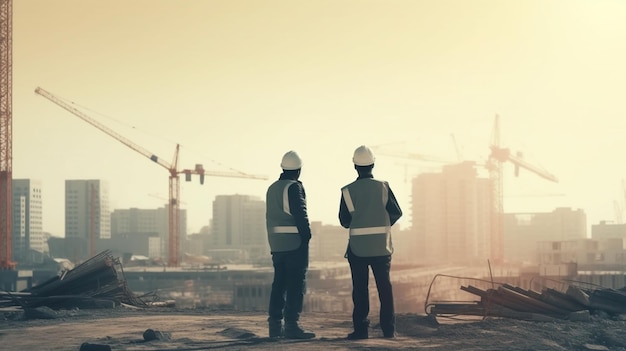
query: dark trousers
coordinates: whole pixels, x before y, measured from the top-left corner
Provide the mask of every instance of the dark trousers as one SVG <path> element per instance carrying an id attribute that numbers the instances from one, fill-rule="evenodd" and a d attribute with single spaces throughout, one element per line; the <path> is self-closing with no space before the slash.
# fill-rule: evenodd
<path id="1" fill-rule="evenodd" d="M 294 322 L 299 320 L 300 313 L 302 312 L 304 295 L 306 288 L 306 275 L 308 267 L 309 257 L 309 250 L 308 245 L 304 244 L 294 251 L 272 253 L 272 258 L 274 270 L 274 277 L 269 305 L 269 319 L 278 321 L 284 318 L 286 322 Z"/>
<path id="2" fill-rule="evenodd" d="M 371 267 L 376 283 L 380 304 L 380 326 L 384 333 L 391 333 L 395 332 L 395 315 L 392 285 L 390 279 L 391 256 L 363 257 L 355 256 L 349 249 L 347 255 L 351 270 L 353 289 L 352 293 L 353 305 L 354 305 L 352 318 L 355 331 L 360 331 L 367 328 L 369 324 L 368 316 L 370 308 L 368 283 L 369 277 L 369 267 Z"/>

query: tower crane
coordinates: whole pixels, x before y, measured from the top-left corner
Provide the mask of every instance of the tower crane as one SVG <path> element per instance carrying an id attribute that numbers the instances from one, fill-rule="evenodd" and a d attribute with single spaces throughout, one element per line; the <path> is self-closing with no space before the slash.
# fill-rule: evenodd
<path id="1" fill-rule="evenodd" d="M 504 213 L 503 204 L 503 185 L 502 164 L 507 161 L 515 164 L 515 176 L 519 175 L 519 169 L 523 168 L 532 172 L 543 178 L 554 182 L 558 182 L 558 178 L 550 173 L 525 161 L 520 153 L 512 154 L 508 148 L 504 148 L 500 146 L 500 127 L 499 116 L 495 115 L 492 138 L 490 148 L 490 154 L 487 161 L 486 166 L 489 173 L 490 187 L 490 216 L 491 256 L 496 262 L 504 260 L 503 254 L 504 250 L 503 241 L 503 217 Z"/>
<path id="2" fill-rule="evenodd" d="M 0 270 L 13 270 L 17 264 L 12 261 L 12 0 L 0 0 Z"/>
<path id="3" fill-rule="evenodd" d="M 169 217 L 168 258 L 168 266 L 175 267 L 179 265 L 180 211 L 179 207 L 180 201 L 180 191 L 179 174 L 185 174 L 186 180 L 189 181 L 192 174 L 199 175 L 201 184 L 204 182 L 204 176 L 232 177 L 238 178 L 259 179 L 268 179 L 264 176 L 254 175 L 242 172 L 229 172 L 209 171 L 205 170 L 201 164 L 196 164 L 194 169 L 178 169 L 179 144 L 176 145 L 173 159 L 171 163 L 159 157 L 109 128 L 86 114 L 47 91 L 37 86 L 35 92 L 66 110 L 105 133 L 159 165 L 168 170 L 169 174 L 169 196 L 168 213 Z"/>
<path id="4" fill-rule="evenodd" d="M 547 180 L 554 182 L 558 182 L 558 178 L 552 174 L 526 161 L 523 157 L 521 153 L 512 153 L 510 149 L 501 147 L 500 142 L 500 127 L 499 116 L 496 115 L 494 120 L 493 131 L 490 147 L 490 154 L 486 163 L 472 163 L 481 167 L 485 167 L 489 174 L 489 211 L 488 215 L 490 223 L 488 236 L 491 243 L 490 248 L 491 250 L 490 255 L 493 260 L 497 262 L 503 260 L 504 247 L 503 246 L 503 218 L 504 214 L 503 205 L 503 186 L 502 165 L 506 162 L 511 162 L 515 167 L 515 176 L 519 175 L 520 169 L 525 169 Z M 378 150 L 377 153 L 384 155 L 400 157 L 420 161 L 451 163 L 441 159 L 423 154 L 413 153 L 389 152 L 374 146 L 373 149 Z M 460 160 L 463 157 L 457 152 Z"/>
<path id="5" fill-rule="evenodd" d="M 371 147 L 377 154 L 388 156 L 414 160 L 419 161 L 441 163 L 450 163 L 450 162 L 441 158 L 424 154 L 419 153 L 415 153 L 396 151 L 387 150 L 379 145 L 375 145 Z"/>
<path id="6" fill-rule="evenodd" d="M 371 147 L 378 155 L 388 156 L 396 158 L 407 159 L 420 162 L 439 163 L 441 164 L 450 162 L 441 158 L 434 156 L 418 153 L 406 152 L 386 149 L 381 146 L 383 145 L 375 145 Z M 405 184 L 407 181 L 407 168 L 408 164 L 405 163 L 405 178 L 404 176 Z"/>

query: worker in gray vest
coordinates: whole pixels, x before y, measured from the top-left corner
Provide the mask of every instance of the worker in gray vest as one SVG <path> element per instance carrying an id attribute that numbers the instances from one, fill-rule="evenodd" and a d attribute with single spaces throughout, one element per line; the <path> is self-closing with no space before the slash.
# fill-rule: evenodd
<path id="1" fill-rule="evenodd" d="M 303 306 L 303 302 L 306 285 L 306 276 L 309 260 L 309 244 L 311 233 L 307 211 L 305 190 L 299 178 L 301 173 L 302 161 L 298 154 L 294 151 L 289 151 L 282 157 L 281 166 L 283 172 L 280 176 L 268 189 L 266 195 L 266 221 L 268 237 L 274 270 L 274 276 L 269 304 L 269 334 L 270 338 L 283 337 L 293 339 L 308 339 L 316 337 L 314 333 L 303 330 L 298 323 Z"/>
<path id="2" fill-rule="evenodd" d="M 374 165 L 375 157 L 371 149 L 363 145 L 355 150 L 353 157 L 354 166 L 358 174 L 358 178 L 341 189 L 341 197 L 339 213 L 339 220 L 342 226 L 349 229 L 349 241 L 346 254 L 351 270 L 353 289 L 352 293 L 353 307 L 352 317 L 354 330 L 347 338 L 352 340 L 368 338 L 369 321 L 368 316 L 370 307 L 368 284 L 370 266 L 376 282 L 380 304 L 380 326 L 386 339 L 395 337 L 395 315 L 392 285 L 390 279 L 391 258 L 393 251 L 391 236 L 391 226 L 402 216 L 402 212 L 388 182 L 374 179 L 372 172 Z"/>

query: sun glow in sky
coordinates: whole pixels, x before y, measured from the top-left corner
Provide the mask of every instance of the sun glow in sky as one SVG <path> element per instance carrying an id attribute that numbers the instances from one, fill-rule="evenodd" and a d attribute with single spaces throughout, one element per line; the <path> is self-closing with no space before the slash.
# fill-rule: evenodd
<path id="1" fill-rule="evenodd" d="M 84 112 L 158 156 L 171 160 L 177 143 L 181 144 L 180 169 L 202 163 L 207 170 L 225 171 L 232 170 L 267 176 L 268 180 L 208 177 L 203 185 L 182 182 L 181 200 L 188 213 L 189 234 L 210 223 L 212 203 L 216 195 L 247 194 L 263 198 L 267 187 L 278 175 L 281 155 L 292 148 L 305 159 L 302 177 L 307 193 L 310 219 L 336 225 L 340 188 L 356 177 L 351 162 L 352 151 L 361 144 L 384 145 L 388 150 L 483 162 L 488 157 L 494 116 L 501 116 L 501 145 L 523 153 L 526 159 L 560 178 L 556 184 L 525 171 L 515 178 L 511 164 L 504 166 L 504 212 L 544 212 L 559 207 L 583 208 L 590 224 L 617 219 L 614 202 L 624 205 L 626 130 L 626 2 L 619 0 L 439 0 L 435 1 L 359 0 L 293 1 L 211 0 L 19 0 L 13 6 L 13 177 L 42 180 L 44 208 L 43 230 L 62 236 L 64 229 L 64 180 L 69 179 L 103 179 L 109 183 L 112 208 L 155 208 L 164 205 L 168 192 L 168 171 L 33 92 L 38 86 L 84 107 Z M 375 176 L 389 181 L 407 215 L 399 222 L 402 227 L 410 226 L 410 178 L 421 172 L 434 171 L 439 164 L 378 155 Z"/>

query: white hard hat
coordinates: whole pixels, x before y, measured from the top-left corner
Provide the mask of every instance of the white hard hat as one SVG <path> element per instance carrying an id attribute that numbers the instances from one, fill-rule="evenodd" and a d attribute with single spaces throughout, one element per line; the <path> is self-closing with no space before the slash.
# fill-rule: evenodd
<path id="1" fill-rule="evenodd" d="M 285 170 L 297 170 L 302 168 L 302 161 L 298 154 L 294 151 L 292 150 L 285 153 L 285 154 L 282 159 L 281 164 L 281 168 Z"/>
<path id="2" fill-rule="evenodd" d="M 374 164 L 375 160 L 375 156 L 370 148 L 364 145 L 360 145 L 354 152 L 353 160 L 354 164 L 358 166 L 368 166 Z"/>

